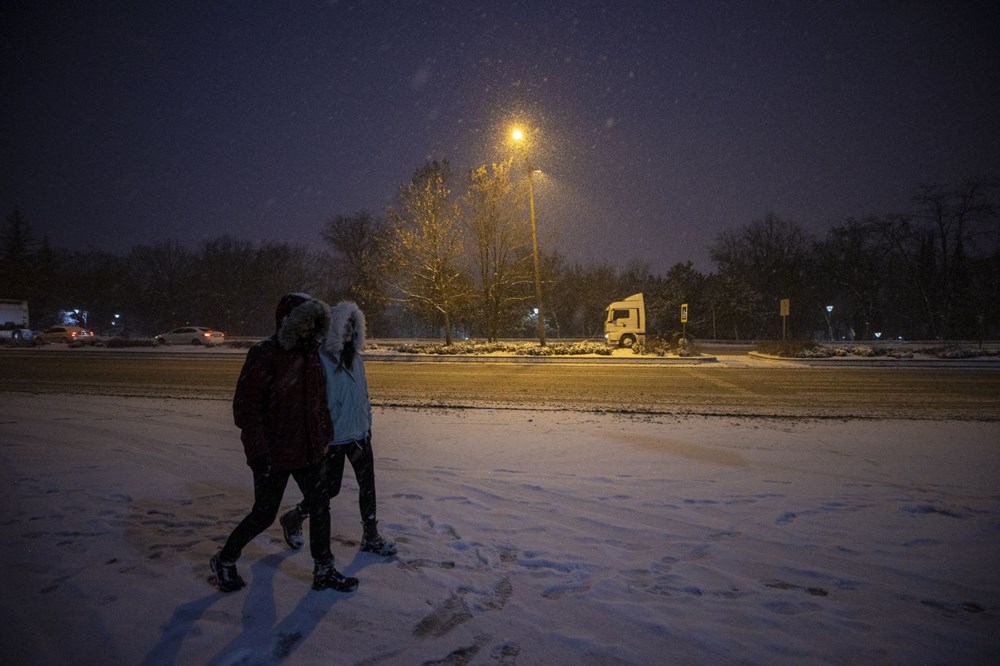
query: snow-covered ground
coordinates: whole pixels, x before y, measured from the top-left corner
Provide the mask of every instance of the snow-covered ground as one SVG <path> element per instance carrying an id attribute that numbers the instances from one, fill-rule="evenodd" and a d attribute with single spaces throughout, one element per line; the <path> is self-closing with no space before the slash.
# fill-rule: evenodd
<path id="1" fill-rule="evenodd" d="M 227 402 L 0 393 L 0 473 L 4 490 L 0 653 L 7 664 L 563 664 L 1000 663 L 1000 426 L 995 422 L 870 421 L 636 417 L 561 411 L 376 409 L 375 441 L 382 531 L 400 544 L 399 556 L 391 560 L 357 552 L 359 529 L 354 479 L 333 502 L 334 550 L 340 569 L 362 580 L 356 593 L 312 592 L 310 555 L 285 549 L 277 524 L 248 547 L 238 565 L 249 586 L 238 593 L 220 594 L 207 584 L 209 558 L 249 506 L 252 487 Z M 300 498 L 292 484 L 287 504 Z"/>

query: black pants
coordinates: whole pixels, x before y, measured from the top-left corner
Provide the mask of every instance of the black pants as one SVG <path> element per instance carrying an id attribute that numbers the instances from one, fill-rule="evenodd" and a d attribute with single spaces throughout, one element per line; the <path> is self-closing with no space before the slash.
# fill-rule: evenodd
<path id="1" fill-rule="evenodd" d="M 376 520 L 376 494 L 374 470 L 374 459 L 370 440 L 359 440 L 349 444 L 329 447 L 327 458 L 327 481 L 328 497 L 333 498 L 340 493 L 346 457 L 351 462 L 359 488 L 359 507 L 363 524 L 370 524 Z"/>
<path id="2" fill-rule="evenodd" d="M 273 524 L 277 515 L 289 477 L 293 478 L 303 495 L 303 507 L 309 510 L 309 538 L 311 555 L 316 562 L 331 560 L 330 537 L 331 525 L 325 468 L 324 462 L 312 466 L 292 471 L 271 471 L 267 476 L 254 472 L 254 503 L 250 513 L 243 519 L 230 535 L 220 554 L 220 559 L 227 562 L 235 562 L 240 556 L 244 547 L 254 538 Z"/>

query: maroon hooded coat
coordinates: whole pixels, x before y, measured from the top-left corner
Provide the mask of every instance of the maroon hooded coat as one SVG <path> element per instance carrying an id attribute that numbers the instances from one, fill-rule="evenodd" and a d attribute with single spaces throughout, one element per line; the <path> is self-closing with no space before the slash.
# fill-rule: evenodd
<path id="1" fill-rule="evenodd" d="M 321 337 L 328 327 L 329 317 L 327 305 L 305 294 L 288 294 L 281 299 L 275 311 L 276 333 L 250 347 L 238 381 L 233 402 L 234 423 L 240 428 L 248 466 L 288 471 L 309 466 L 322 460 L 333 433 L 332 423 L 328 412 L 324 371 L 319 356 Z M 303 338 L 302 333 L 316 332 Z"/>

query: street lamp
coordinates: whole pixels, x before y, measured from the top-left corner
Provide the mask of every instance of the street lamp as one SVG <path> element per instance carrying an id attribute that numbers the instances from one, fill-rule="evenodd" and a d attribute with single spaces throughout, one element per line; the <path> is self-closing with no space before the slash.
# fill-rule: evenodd
<path id="1" fill-rule="evenodd" d="M 528 172 L 529 206 L 533 253 L 534 275 L 538 332 L 540 346 L 546 346 L 544 318 L 542 306 L 542 296 L 540 274 L 540 265 L 535 210 L 533 192 L 533 174 L 536 170 L 532 166 L 529 159 L 525 156 Z M 516 127 L 512 132 L 511 136 L 515 143 L 520 144 L 525 141 L 524 131 Z"/>
<path id="2" fill-rule="evenodd" d="M 829 339 L 832 343 L 833 338 L 831 318 L 831 314 L 833 310 L 834 306 L 832 305 L 825 305 L 826 312 L 826 316 L 828 327 L 828 333 Z"/>

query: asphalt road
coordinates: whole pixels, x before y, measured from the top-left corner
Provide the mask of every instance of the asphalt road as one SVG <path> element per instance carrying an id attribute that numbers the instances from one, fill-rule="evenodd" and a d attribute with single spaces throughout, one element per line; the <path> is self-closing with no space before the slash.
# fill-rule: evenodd
<path id="1" fill-rule="evenodd" d="M 366 363 L 373 403 L 381 406 L 541 408 L 655 414 L 727 415 L 811 418 L 870 418 L 1000 420 L 1000 367 L 994 364 L 978 369 L 937 367 L 814 367 L 779 364 L 710 363 L 699 365 L 660 365 L 486 362 L 468 363 L 422 363 L 371 359 Z M 0 391 L 182 398 L 230 399 L 244 356 L 240 353 L 147 354 L 120 352 L 10 350 L 0 350 Z"/>

